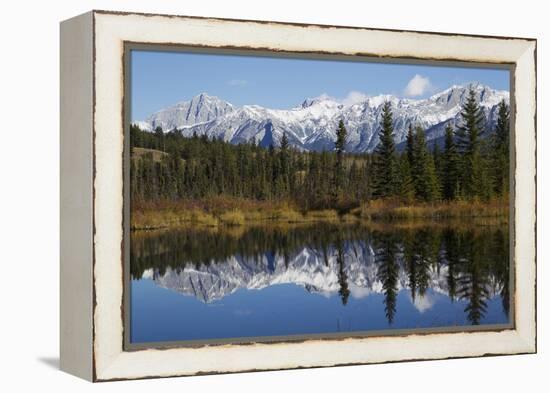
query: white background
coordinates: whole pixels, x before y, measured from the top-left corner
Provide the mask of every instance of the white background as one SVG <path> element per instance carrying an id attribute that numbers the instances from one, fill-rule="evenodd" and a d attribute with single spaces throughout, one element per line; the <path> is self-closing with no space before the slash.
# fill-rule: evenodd
<path id="1" fill-rule="evenodd" d="M 54 1 L 37 1 L 18 0 L 4 2 L 0 15 L 0 133 L 0 375 L 0 392 L 29 390 L 64 391 L 148 391 L 154 390 L 196 392 L 221 391 L 225 392 L 366 391 L 450 392 L 483 391 L 499 392 L 548 391 L 550 366 L 548 331 L 548 299 L 547 281 L 549 208 L 544 198 L 549 196 L 548 168 L 550 154 L 548 122 L 548 80 L 545 71 L 550 65 L 547 48 L 550 44 L 548 13 L 544 1 L 405 1 L 339 1 L 230 0 L 172 1 L 168 0 Z M 107 383 L 93 385 L 58 371 L 59 195 L 59 22 L 92 9 L 102 9 L 296 22 L 495 35 L 538 37 L 538 343 L 539 355 L 530 355 L 303 370 Z"/>

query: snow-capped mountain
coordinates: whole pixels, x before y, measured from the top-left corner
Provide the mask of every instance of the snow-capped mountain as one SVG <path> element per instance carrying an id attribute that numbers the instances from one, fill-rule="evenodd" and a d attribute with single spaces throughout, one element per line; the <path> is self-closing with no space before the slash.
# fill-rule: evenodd
<path id="1" fill-rule="evenodd" d="M 202 302 L 209 303 L 220 300 L 240 289 L 257 290 L 277 284 L 293 284 L 301 286 L 309 292 L 329 297 L 338 294 L 342 275 L 338 258 L 338 250 L 333 247 L 328 248 L 326 256 L 323 252 L 310 247 L 304 247 L 286 259 L 281 255 L 266 253 L 259 257 L 232 256 L 222 263 L 213 263 L 208 265 L 190 266 L 180 269 L 167 268 L 162 275 L 153 269 L 146 270 L 141 277 L 145 279 L 151 279 L 159 286 L 187 295 L 193 296 Z M 364 241 L 346 242 L 343 252 L 342 268 L 351 297 L 361 298 L 373 293 L 383 293 L 383 284 L 379 276 L 379 266 L 376 262 L 375 252 L 370 244 Z M 438 269 L 430 269 L 429 287 L 435 292 L 444 294 L 448 293 L 447 278 L 447 265 L 443 265 Z M 397 286 L 397 290 L 408 289 L 408 278 L 402 257 L 398 257 L 399 270 Z M 494 288 L 488 288 L 491 298 L 501 289 L 496 283 Z"/>
<path id="2" fill-rule="evenodd" d="M 302 104 L 287 110 L 265 108 L 257 105 L 247 105 L 237 107 L 219 98 L 210 96 L 204 93 L 153 114 L 144 121 L 134 122 L 144 129 L 152 130 L 159 126 L 165 131 L 177 128 L 186 136 L 206 134 L 210 137 L 219 138 L 232 143 L 240 143 L 254 140 L 264 146 L 277 145 L 284 132 L 295 147 L 304 150 L 332 150 L 334 143 L 338 121 L 343 119 L 348 133 L 347 152 L 371 152 L 379 142 L 378 134 L 383 104 L 388 100 L 392 105 L 394 124 L 394 138 L 397 144 L 404 141 L 409 125 L 420 126 L 426 130 L 427 140 L 435 140 L 443 136 L 445 127 L 448 122 L 457 124 L 462 103 L 466 100 L 470 86 L 475 90 L 478 99 L 485 112 L 489 131 L 493 128 L 497 114 L 497 106 L 502 99 L 509 103 L 509 92 L 496 90 L 478 83 L 468 85 L 455 85 L 426 99 L 410 99 L 387 95 L 368 97 L 360 102 L 348 104 L 326 96 L 305 99 Z"/>
<path id="3" fill-rule="evenodd" d="M 235 109 L 231 104 L 216 97 L 209 96 L 205 92 L 194 97 L 189 101 L 181 102 L 157 112 L 151 116 L 143 123 L 145 127 L 152 130 L 159 126 L 167 131 L 175 128 L 179 128 L 207 123 L 222 117 L 226 114 L 231 112 Z"/>

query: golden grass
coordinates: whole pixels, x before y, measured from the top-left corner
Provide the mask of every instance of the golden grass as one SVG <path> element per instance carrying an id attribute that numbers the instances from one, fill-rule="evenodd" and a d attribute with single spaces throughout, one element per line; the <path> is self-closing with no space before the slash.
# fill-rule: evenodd
<path id="1" fill-rule="evenodd" d="M 341 221 L 347 223 L 351 223 L 359 221 L 361 219 L 358 216 L 350 213 L 346 214 L 345 214 L 341 217 Z"/>
<path id="2" fill-rule="evenodd" d="M 219 223 L 218 219 L 212 215 L 206 212 L 199 210 L 194 210 L 191 215 L 191 221 L 196 224 L 201 225 L 214 227 L 218 225 Z"/>
<path id="3" fill-rule="evenodd" d="M 339 219 L 338 214 L 335 210 L 327 209 L 323 210 L 316 210 L 307 212 L 306 217 L 307 218 L 313 220 L 328 220 L 330 221 Z"/>
<path id="4" fill-rule="evenodd" d="M 428 203 L 417 203 L 413 205 L 402 205 L 395 201 L 389 200 L 374 200 L 367 204 L 353 210 L 352 213 L 363 219 L 374 220 L 403 220 L 426 219 L 470 218 L 502 217 L 507 219 L 509 209 L 507 200 L 500 199 L 497 199 L 486 202 L 477 200 Z"/>
<path id="5" fill-rule="evenodd" d="M 131 229 L 155 229 L 173 226 L 178 226 L 186 222 L 191 221 L 191 212 L 179 212 L 169 209 L 163 209 L 161 210 L 157 210 L 133 211 L 131 214 Z"/>
<path id="6" fill-rule="evenodd" d="M 237 226 L 244 225 L 245 221 L 245 217 L 243 213 L 239 210 L 238 209 L 234 209 L 229 211 L 221 213 L 219 216 L 219 219 L 223 224 L 231 226 Z"/>
<path id="7" fill-rule="evenodd" d="M 162 161 L 163 156 L 164 157 L 169 155 L 169 154 L 159 150 L 139 147 L 133 147 L 132 150 L 132 158 L 140 158 L 147 154 L 151 154 L 152 156 L 153 161 L 158 162 Z"/>
<path id="8" fill-rule="evenodd" d="M 205 206 L 203 201 L 182 203 L 182 202 L 133 207 L 131 215 L 131 229 L 153 229 L 191 225 L 205 226 L 205 227 L 254 225 L 264 223 L 294 224 L 299 223 L 324 222 L 362 223 L 391 221 L 394 226 L 397 222 L 463 220 L 474 221 L 480 225 L 507 224 L 509 210 L 507 199 L 497 199 L 486 202 L 478 201 L 462 201 L 427 203 L 416 203 L 412 205 L 404 205 L 398 200 L 373 200 L 349 211 L 342 215 L 331 209 L 310 211 L 303 213 L 289 203 L 270 204 L 258 201 L 218 199 L 213 201 L 211 206 Z"/>
<path id="9" fill-rule="evenodd" d="M 291 223 L 295 223 L 304 221 L 304 216 L 297 211 L 291 208 L 286 207 L 282 207 L 272 212 L 274 213 L 270 214 L 268 212 L 269 219 L 274 220 Z"/>

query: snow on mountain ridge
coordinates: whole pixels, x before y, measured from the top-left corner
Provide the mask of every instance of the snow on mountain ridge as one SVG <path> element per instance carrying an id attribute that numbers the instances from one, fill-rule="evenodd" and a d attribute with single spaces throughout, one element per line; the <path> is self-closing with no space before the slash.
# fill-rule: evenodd
<path id="1" fill-rule="evenodd" d="M 461 106 L 467 97 L 470 86 L 475 90 L 481 105 L 485 110 L 489 129 L 494 125 L 496 118 L 496 107 L 501 100 L 509 101 L 509 92 L 499 91 L 478 83 L 467 85 L 455 85 L 428 98 L 422 99 L 401 98 L 390 95 L 366 96 L 364 101 L 354 102 L 347 105 L 340 100 L 325 95 L 305 99 L 300 105 L 290 109 L 271 109 L 256 105 L 247 105 L 237 107 L 217 97 L 210 96 L 204 93 L 153 114 L 144 122 L 135 122 L 146 130 L 152 130 L 160 125 L 166 132 L 176 127 L 186 136 L 206 134 L 210 137 L 219 138 L 232 143 L 248 142 L 252 139 L 264 146 L 277 145 L 285 132 L 292 145 L 303 150 L 332 150 L 334 143 L 337 126 L 340 119 L 344 120 L 348 132 L 347 151 L 354 152 L 372 151 L 378 143 L 378 133 L 383 103 L 389 100 L 392 104 L 395 131 L 393 136 L 398 144 L 405 139 L 409 125 L 425 127 L 428 142 L 441 137 L 448 122 L 457 123 Z"/>
<path id="2" fill-rule="evenodd" d="M 192 296 L 205 303 L 218 301 L 240 289 L 259 290 L 273 285 L 292 284 L 300 286 L 309 292 L 328 297 L 337 295 L 340 289 L 340 267 L 338 259 L 338 251 L 334 248 L 328 249 L 326 255 L 312 248 L 305 247 L 286 259 L 281 255 L 265 254 L 259 258 L 248 258 L 240 256 L 232 256 L 222 263 L 195 266 L 189 265 L 182 269 L 167 268 L 162 276 L 152 269 L 146 270 L 141 278 L 151 279 L 159 286 L 186 295 Z M 343 270 L 351 298 L 363 298 L 372 294 L 383 293 L 383 284 L 380 277 L 379 265 L 372 248 L 367 242 L 357 242 L 353 246 L 349 245 L 343 251 Z M 435 293 L 448 294 L 448 268 L 446 264 L 438 268 L 429 268 L 429 286 Z M 398 291 L 409 288 L 409 279 L 402 255 L 397 255 L 400 268 L 396 287 Z M 501 288 L 491 287 L 487 290 L 493 294 L 498 292 Z"/>
<path id="3" fill-rule="evenodd" d="M 194 126 L 198 124 L 208 122 L 216 118 L 224 115 L 234 110 L 233 105 L 215 96 L 211 96 L 206 93 L 201 93 L 190 100 L 179 102 L 167 108 L 158 111 L 147 118 L 144 122 L 149 124 L 149 130 L 153 130 L 159 126 L 165 131 L 188 126 Z"/>

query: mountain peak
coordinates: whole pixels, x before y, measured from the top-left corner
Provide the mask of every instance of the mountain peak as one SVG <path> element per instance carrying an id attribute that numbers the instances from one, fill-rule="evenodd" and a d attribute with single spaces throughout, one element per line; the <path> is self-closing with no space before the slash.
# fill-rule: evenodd
<path id="1" fill-rule="evenodd" d="M 339 104 L 335 99 L 331 97 L 326 94 L 323 94 L 316 97 L 308 98 L 306 98 L 298 108 L 300 108 L 304 109 L 320 103 L 325 103 L 338 105 Z"/>
<path id="2" fill-rule="evenodd" d="M 374 96 L 367 96 L 360 93 L 342 100 L 338 100 L 325 94 L 304 100 L 300 105 L 290 109 L 271 109 L 256 105 L 247 105 L 240 107 L 235 107 L 228 102 L 204 92 L 194 96 L 189 100 L 164 109 L 152 115 L 144 122 L 134 122 L 144 129 L 151 130 L 159 126 L 166 131 L 179 128 L 186 137 L 195 133 L 235 143 L 249 142 L 253 138 L 257 141 L 268 141 L 271 133 L 275 142 L 285 133 L 293 146 L 301 150 L 313 150 L 320 151 L 333 149 L 339 120 L 343 118 L 348 134 L 348 143 L 346 147 L 348 152 L 368 152 L 373 150 L 379 142 L 378 135 L 381 118 L 382 106 L 385 102 L 391 102 L 394 122 L 394 137 L 397 144 L 403 141 L 410 125 L 424 127 L 428 141 L 435 140 L 442 137 L 446 123 L 456 124 L 462 106 L 467 98 L 470 87 L 476 91 L 476 97 L 485 110 L 489 127 L 495 122 L 497 112 L 496 107 L 502 100 L 509 101 L 508 91 L 499 91 L 477 82 L 463 85 L 454 85 L 426 99 L 400 98 L 394 95 L 385 94 Z M 270 126 L 266 129 L 266 123 L 269 119 Z"/>
<path id="3" fill-rule="evenodd" d="M 182 101 L 170 107 L 160 110 L 149 117 L 146 122 L 150 124 L 152 130 L 159 126 L 166 131 L 176 128 L 181 128 L 207 122 L 224 115 L 234 110 L 233 105 L 215 96 L 212 96 L 205 92 L 193 96 L 189 101 Z"/>
<path id="4" fill-rule="evenodd" d="M 438 103 L 444 104 L 448 107 L 451 105 L 460 105 L 465 100 L 469 93 L 470 89 L 474 90 L 476 97 L 482 106 L 491 107 L 503 100 L 508 101 L 509 99 L 509 91 L 495 90 L 489 86 L 476 81 L 471 82 L 460 85 L 453 85 L 439 93 L 435 94 L 427 100 L 434 101 Z"/>

